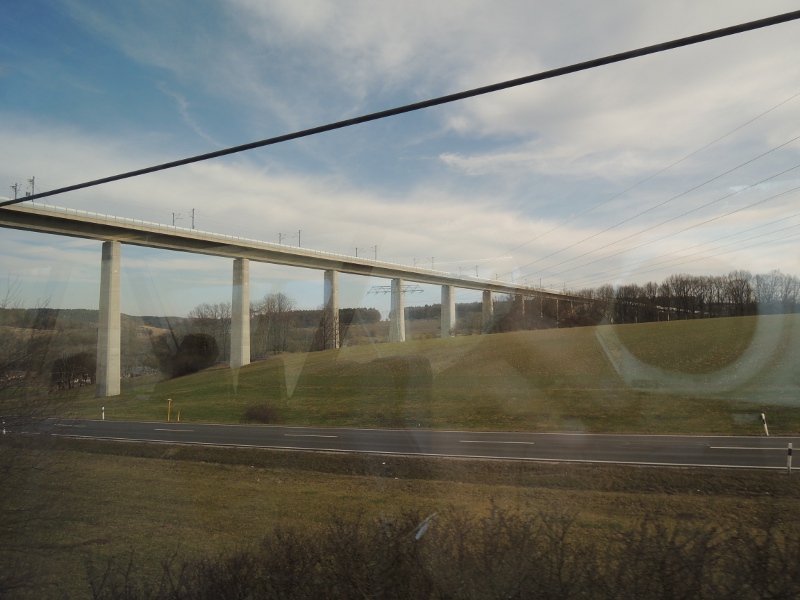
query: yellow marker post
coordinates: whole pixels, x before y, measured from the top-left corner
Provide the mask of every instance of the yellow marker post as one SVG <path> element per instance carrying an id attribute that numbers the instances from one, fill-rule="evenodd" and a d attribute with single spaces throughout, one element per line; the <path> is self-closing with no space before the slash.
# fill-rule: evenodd
<path id="1" fill-rule="evenodd" d="M 177 422 L 180 422 L 180 411 L 178 411 L 177 416 Z"/>
<path id="2" fill-rule="evenodd" d="M 172 398 L 168 399 L 168 416 L 167 421 L 170 422 L 171 403 L 171 399 Z"/>

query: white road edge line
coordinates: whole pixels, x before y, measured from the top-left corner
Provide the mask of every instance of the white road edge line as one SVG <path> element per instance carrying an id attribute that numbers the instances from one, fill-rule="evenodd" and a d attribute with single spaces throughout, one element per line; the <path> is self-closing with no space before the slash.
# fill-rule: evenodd
<path id="1" fill-rule="evenodd" d="M 311 434 L 284 434 L 285 437 L 305 437 L 328 438 L 338 438 L 338 436 L 334 435 Z"/>
<path id="2" fill-rule="evenodd" d="M 504 460 L 516 460 L 532 462 L 566 463 L 603 464 L 630 465 L 665 467 L 690 467 L 736 469 L 785 470 L 786 466 L 761 466 L 682 463 L 602 460 L 584 459 L 573 459 L 489 456 L 450 454 L 398 452 L 392 451 L 369 451 L 347 450 L 332 448 L 312 448 L 285 446 L 199 442 L 179 442 L 136 438 L 100 437 L 74 434 L 53 434 L 62 437 L 130 442 L 142 442 L 164 444 L 194 445 L 216 447 L 237 447 L 305 451 L 316 452 L 325 451 L 339 453 L 436 457 Z"/>
<path id="3" fill-rule="evenodd" d="M 788 449 L 785 447 L 748 447 L 726 446 L 709 446 L 710 449 L 738 450 L 782 450 L 784 451 Z"/>
<path id="4" fill-rule="evenodd" d="M 483 440 L 459 440 L 460 443 L 471 443 L 494 444 L 513 444 L 534 445 L 534 442 L 518 441 L 505 441 Z"/>
<path id="5" fill-rule="evenodd" d="M 182 429 L 162 428 L 155 428 L 154 431 L 160 431 L 181 432 L 194 432 L 194 430 L 192 429 Z"/>
<path id="6" fill-rule="evenodd" d="M 392 431 L 396 432 L 417 431 L 463 434 L 470 433 L 491 435 L 513 433 L 527 433 L 538 436 L 588 436 L 609 438 L 614 437 L 660 437 L 706 439 L 748 437 L 754 436 L 714 435 L 676 434 L 598 433 L 550 432 L 513 432 L 480 430 L 474 431 L 438 429 L 430 429 L 426 428 L 410 430 L 404 429 L 378 428 L 335 427 L 319 428 L 334 431 Z M 206 425 L 214 427 L 222 427 L 288 429 L 308 428 L 308 426 L 272 425 L 259 425 L 202 423 L 199 425 Z M 84 421 L 102 423 L 108 422 L 115 423 L 136 423 L 145 424 L 160 423 L 157 421 L 133 421 L 121 420 L 117 421 L 110 419 L 106 421 L 99 419 L 80 419 Z M 770 438 L 777 440 L 781 439 L 798 440 L 798 436 L 775 435 Z"/>

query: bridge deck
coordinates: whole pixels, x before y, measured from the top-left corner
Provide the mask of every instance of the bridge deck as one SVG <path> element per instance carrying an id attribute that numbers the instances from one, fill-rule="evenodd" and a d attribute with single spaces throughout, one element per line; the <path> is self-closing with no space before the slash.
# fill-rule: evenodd
<path id="1" fill-rule="evenodd" d="M 391 279 L 398 278 L 419 283 L 456 286 L 460 288 L 568 300 L 587 301 L 584 297 L 500 281 L 467 276 L 460 276 L 441 271 L 284 245 L 227 235 L 72 209 L 49 206 L 14 205 L 0 209 L 0 227 L 103 241 L 118 241 L 124 244 L 234 258 L 246 258 L 254 261 Z"/>

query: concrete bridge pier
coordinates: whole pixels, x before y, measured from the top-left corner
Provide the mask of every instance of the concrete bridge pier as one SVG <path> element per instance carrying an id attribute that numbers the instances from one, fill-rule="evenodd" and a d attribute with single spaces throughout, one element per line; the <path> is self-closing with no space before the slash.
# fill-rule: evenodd
<path id="1" fill-rule="evenodd" d="M 456 325 L 456 316 L 455 303 L 454 286 L 450 285 L 443 285 L 441 289 L 441 338 L 447 338 L 453 336 Z"/>
<path id="2" fill-rule="evenodd" d="M 515 314 L 524 315 L 525 311 L 524 301 L 524 297 L 521 293 L 514 296 L 513 302 Z"/>
<path id="3" fill-rule="evenodd" d="M 339 311 L 338 288 L 338 272 L 334 270 L 324 270 L 324 315 L 323 319 L 324 335 L 324 349 L 340 348 Z"/>
<path id="4" fill-rule="evenodd" d="M 120 358 L 121 336 L 120 311 L 120 266 L 121 246 L 119 241 L 103 242 L 102 250 L 97 352 L 95 397 L 107 397 L 120 395 L 121 362 Z"/>
<path id="5" fill-rule="evenodd" d="M 231 320 L 231 341 L 230 368 L 235 369 L 250 363 L 250 311 L 249 288 L 249 259 L 241 258 L 235 258 L 233 264 L 233 274 Z"/>
<path id="6" fill-rule="evenodd" d="M 494 315 L 493 298 L 493 294 L 491 290 L 484 290 L 482 300 L 482 333 L 489 333 L 493 326 Z"/>
<path id="7" fill-rule="evenodd" d="M 405 342 L 405 318 L 403 288 L 403 280 L 399 278 L 391 280 L 391 306 L 390 321 L 389 342 Z"/>

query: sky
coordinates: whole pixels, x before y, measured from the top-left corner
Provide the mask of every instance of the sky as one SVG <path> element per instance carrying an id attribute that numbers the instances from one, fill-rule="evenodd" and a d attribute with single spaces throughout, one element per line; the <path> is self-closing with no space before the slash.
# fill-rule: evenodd
<path id="1" fill-rule="evenodd" d="M 195 228 L 351 255 L 364 255 L 559 290 L 658 281 L 673 273 L 720 275 L 735 269 L 800 274 L 800 22 L 793 22 L 367 124 L 46 199 L 45 203 L 190 227 L 193 210 Z M 30 0 L 0 3 L 0 197 L 33 190 L 39 192 L 257 140 L 669 40 L 795 10 L 798 2 L 734 0 L 643 2 L 633 0 L 517 1 L 446 0 L 381 3 L 351 0 L 184 0 Z M 4 229 L 0 231 L 1 285 L 16 287 L 25 306 L 97 308 L 101 243 Z M 199 303 L 231 301 L 231 265 L 228 259 L 122 246 L 122 311 L 128 314 L 184 316 Z M 318 271 L 251 263 L 251 300 L 282 291 L 302 308 L 317 308 L 323 302 L 323 277 Z M 340 305 L 389 309 L 384 280 L 341 275 Z M 421 293 L 407 294 L 407 305 L 439 303 L 440 290 L 424 285 Z M 479 293 L 459 290 L 457 302 L 479 301 Z"/>

